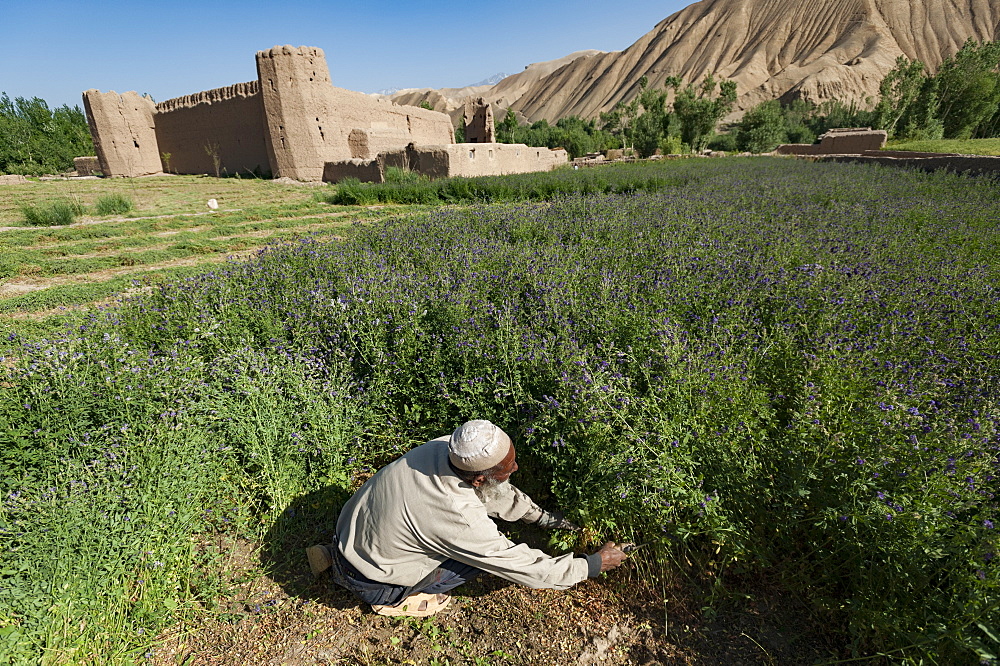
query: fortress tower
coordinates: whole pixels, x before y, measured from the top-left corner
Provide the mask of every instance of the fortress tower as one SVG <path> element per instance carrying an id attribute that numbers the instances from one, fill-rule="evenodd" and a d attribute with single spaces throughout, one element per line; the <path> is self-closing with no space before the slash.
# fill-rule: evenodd
<path id="1" fill-rule="evenodd" d="M 83 94 L 84 106 L 102 174 L 148 175 L 160 172 L 161 168 L 153 118 L 155 111 L 153 101 L 132 91 L 119 95 L 113 92 L 104 93 L 91 89 Z"/>
<path id="2" fill-rule="evenodd" d="M 324 53 L 320 48 L 283 46 L 256 53 L 256 59 L 267 130 L 267 144 L 273 172 L 299 180 L 321 180 L 325 155 L 335 151 L 327 143 L 327 135 L 333 140 L 329 111 L 330 76 Z"/>

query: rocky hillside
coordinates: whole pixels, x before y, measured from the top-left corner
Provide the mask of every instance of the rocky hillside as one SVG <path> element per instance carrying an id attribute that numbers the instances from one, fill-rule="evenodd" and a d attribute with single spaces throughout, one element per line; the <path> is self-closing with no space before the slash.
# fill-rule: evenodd
<path id="1" fill-rule="evenodd" d="M 832 99 L 863 101 L 877 95 L 878 84 L 900 55 L 922 60 L 934 69 L 943 59 L 955 53 L 967 39 L 1000 40 L 1000 0 L 746 0 L 702 0 L 669 17 L 622 52 L 580 52 L 563 64 L 543 63 L 549 71 L 540 76 L 523 77 L 530 69 L 508 78 L 480 94 L 499 107 L 511 107 L 527 120 L 556 119 L 573 114 L 589 118 L 611 108 L 618 100 L 634 97 L 640 77 L 647 76 L 651 86 L 660 87 L 669 75 L 678 75 L 687 81 L 701 81 L 708 73 L 738 82 L 738 108 L 745 109 L 761 101 L 776 98 L 803 98 L 817 102 Z"/>
<path id="2" fill-rule="evenodd" d="M 441 111 L 449 114 L 456 125 L 464 113 L 465 99 L 483 97 L 494 106 L 494 112 L 498 119 L 502 117 L 503 111 L 518 100 L 537 83 L 561 68 L 577 59 L 605 53 L 597 50 L 586 50 L 573 53 L 558 59 L 527 65 L 523 71 L 504 78 L 493 86 L 475 86 L 460 88 L 431 89 L 427 88 L 400 90 L 388 96 L 398 104 L 419 106 L 423 102 L 429 103 L 434 110 Z"/>

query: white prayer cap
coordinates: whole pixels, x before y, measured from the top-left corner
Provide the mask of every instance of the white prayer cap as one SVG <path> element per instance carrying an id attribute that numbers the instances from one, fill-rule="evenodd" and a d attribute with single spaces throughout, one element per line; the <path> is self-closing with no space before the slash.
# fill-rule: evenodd
<path id="1" fill-rule="evenodd" d="M 508 435 L 498 427 L 486 420 L 471 420 L 458 427 L 452 434 L 449 440 L 449 459 L 454 466 L 465 471 L 477 472 L 489 470 L 504 460 L 509 452 L 512 442 Z"/>

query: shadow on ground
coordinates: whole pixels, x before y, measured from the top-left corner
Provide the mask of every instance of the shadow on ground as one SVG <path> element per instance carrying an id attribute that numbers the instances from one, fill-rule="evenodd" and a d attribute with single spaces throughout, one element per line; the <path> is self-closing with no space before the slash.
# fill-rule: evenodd
<path id="1" fill-rule="evenodd" d="M 233 553 L 224 568 L 230 584 L 213 606 L 217 609 L 164 633 L 148 660 L 149 666 L 270 664 L 288 666 L 320 664 L 469 664 L 499 666 L 548 664 L 558 666 L 686 664 L 727 664 L 757 665 L 826 663 L 842 654 L 800 601 L 782 594 L 766 583 L 745 585 L 746 595 L 718 605 L 715 617 L 706 617 L 697 588 L 669 571 L 662 571 L 662 584 L 650 585 L 658 570 L 641 555 L 600 579 L 585 581 L 567 590 L 531 590 L 487 575 L 455 590 L 455 604 L 433 619 L 390 618 L 377 615 L 324 574 L 314 578 L 309 570 L 304 548 L 331 540 L 339 511 L 350 492 L 330 486 L 299 498 L 280 515 L 261 543 L 220 541 L 219 550 Z M 548 533 L 528 525 L 500 523 L 510 538 L 549 552 Z"/>
<path id="2" fill-rule="evenodd" d="M 360 607 L 366 611 L 368 606 L 360 602 L 348 592 L 335 584 L 327 573 L 316 577 L 311 574 L 305 552 L 306 547 L 316 544 L 326 544 L 332 541 L 340 509 L 350 497 L 350 493 L 335 486 L 329 486 L 298 498 L 280 515 L 266 535 L 259 551 L 261 568 L 282 590 L 288 597 L 321 603 L 337 608 Z M 546 545 L 548 534 L 539 529 L 519 524 L 502 524 L 511 539 L 528 543 L 532 547 L 548 551 Z M 492 576 L 484 575 L 456 590 L 463 597 L 477 597 L 514 584 Z"/>

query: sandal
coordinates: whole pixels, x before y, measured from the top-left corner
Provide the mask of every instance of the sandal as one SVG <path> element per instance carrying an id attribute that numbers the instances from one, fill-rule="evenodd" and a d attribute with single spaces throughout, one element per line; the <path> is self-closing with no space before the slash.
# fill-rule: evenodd
<path id="1" fill-rule="evenodd" d="M 372 605 L 372 610 L 377 614 L 388 616 L 425 617 L 434 615 L 448 607 L 451 602 L 451 596 L 442 594 L 417 593 L 406 598 L 399 604 L 394 606 L 382 605 Z"/>

